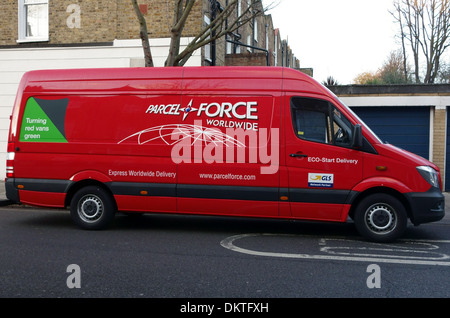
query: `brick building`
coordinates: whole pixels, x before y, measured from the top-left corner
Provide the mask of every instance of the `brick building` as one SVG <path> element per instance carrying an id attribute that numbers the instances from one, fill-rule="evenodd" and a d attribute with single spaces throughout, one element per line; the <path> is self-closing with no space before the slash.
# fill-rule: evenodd
<path id="1" fill-rule="evenodd" d="M 40 47 L 85 46 L 114 46 L 114 41 L 139 39 L 139 25 L 131 1 L 103 0 L 92 1 L 84 0 L 0 0 L 1 9 L 0 16 L 0 49 Z M 233 33 L 202 48 L 200 65 L 225 65 L 225 54 L 245 54 L 267 52 L 269 65 L 289 65 L 298 68 L 299 64 L 292 51 L 285 46 L 281 46 L 280 31 L 274 29 L 271 16 L 266 14 L 256 17 L 246 24 L 242 25 Z M 139 0 L 140 8 L 147 21 L 149 35 L 150 39 L 168 39 L 173 21 L 174 0 Z M 184 29 L 182 35 L 185 39 L 197 35 L 203 26 L 210 23 L 217 14 L 228 4 L 228 0 L 204 0 L 196 2 Z M 236 19 L 248 6 L 248 0 L 238 0 L 238 9 L 230 16 L 230 20 Z M 258 2 L 259 9 L 263 10 L 261 2 Z M 241 42 L 244 47 L 235 43 Z"/>

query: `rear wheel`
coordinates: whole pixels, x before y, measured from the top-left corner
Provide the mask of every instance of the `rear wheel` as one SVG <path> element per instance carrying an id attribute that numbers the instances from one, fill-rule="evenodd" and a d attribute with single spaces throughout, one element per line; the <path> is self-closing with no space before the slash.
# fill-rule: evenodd
<path id="1" fill-rule="evenodd" d="M 70 209 L 70 213 L 73 220 L 78 226 L 84 229 L 94 230 L 98 230 L 106 228 L 112 220 L 116 211 L 116 205 L 111 195 L 104 189 L 98 186 L 87 186 L 76 192 L 71 201 Z"/>
<path id="2" fill-rule="evenodd" d="M 371 195 L 363 199 L 358 205 L 356 209 L 354 219 L 356 228 L 361 235 L 373 241 L 380 242 L 388 242 L 393 241 L 401 236 L 406 229 L 407 223 L 407 216 L 405 208 L 399 200 L 389 194 L 379 194 Z"/>

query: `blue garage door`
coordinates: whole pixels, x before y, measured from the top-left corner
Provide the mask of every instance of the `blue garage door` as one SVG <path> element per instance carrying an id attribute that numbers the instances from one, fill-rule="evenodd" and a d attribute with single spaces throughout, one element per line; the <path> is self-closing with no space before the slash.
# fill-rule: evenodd
<path id="1" fill-rule="evenodd" d="M 427 159 L 429 158 L 430 119 L 430 107 L 352 107 L 352 109 L 382 140 L 389 143 L 414 153 Z"/>

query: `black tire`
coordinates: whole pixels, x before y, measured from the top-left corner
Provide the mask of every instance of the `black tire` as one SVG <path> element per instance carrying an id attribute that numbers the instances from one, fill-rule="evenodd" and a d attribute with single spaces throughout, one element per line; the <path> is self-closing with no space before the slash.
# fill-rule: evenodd
<path id="1" fill-rule="evenodd" d="M 104 189 L 98 186 L 87 186 L 76 192 L 71 201 L 70 208 L 70 213 L 73 220 L 79 227 L 89 230 L 99 230 L 107 228 L 114 217 L 117 209 L 113 197 Z"/>
<path id="2" fill-rule="evenodd" d="M 406 229 L 407 225 L 407 214 L 404 205 L 397 199 L 391 195 L 379 193 L 368 196 L 361 201 L 356 208 L 354 218 L 355 225 L 360 235 L 372 241 L 379 242 L 391 242 L 402 236 Z"/>

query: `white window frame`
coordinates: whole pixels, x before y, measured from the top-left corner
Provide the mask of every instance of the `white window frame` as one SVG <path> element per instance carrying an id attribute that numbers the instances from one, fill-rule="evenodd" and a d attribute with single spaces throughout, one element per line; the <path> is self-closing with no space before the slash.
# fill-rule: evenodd
<path id="1" fill-rule="evenodd" d="M 234 53 L 232 51 L 232 43 L 231 43 L 227 41 L 226 42 L 226 54 L 230 54 Z M 226 37 L 226 40 L 230 40 L 230 36 L 227 33 Z"/>
<path id="2" fill-rule="evenodd" d="M 269 48 L 269 38 L 268 27 L 266 24 L 265 37 L 265 48 L 268 52 Z"/>
<path id="3" fill-rule="evenodd" d="M 204 45 L 204 59 L 209 62 L 212 62 L 211 51 L 211 43 L 207 43 L 209 44 Z M 209 26 L 211 22 L 210 18 L 208 16 L 204 15 L 204 20 L 205 26 Z M 208 39 L 210 38 L 209 36 Z"/>
<path id="4" fill-rule="evenodd" d="M 49 23 L 48 19 L 49 19 L 48 11 L 49 1 L 47 0 L 36 0 L 31 4 L 26 4 L 25 1 L 27 0 L 18 0 L 18 38 L 17 43 L 32 42 L 41 42 L 49 40 L 48 29 L 47 30 L 47 34 L 43 36 L 27 36 L 27 27 L 26 23 L 27 19 L 27 14 L 26 5 L 40 5 L 44 4 L 47 5 L 47 24 Z"/>
<path id="5" fill-rule="evenodd" d="M 279 48 L 277 35 L 275 35 L 274 38 L 274 66 L 278 66 L 278 52 Z"/>

